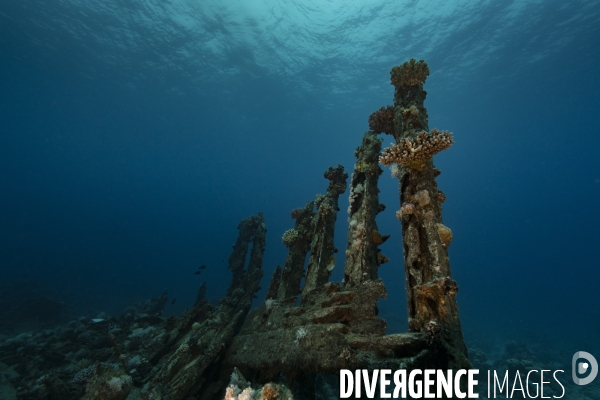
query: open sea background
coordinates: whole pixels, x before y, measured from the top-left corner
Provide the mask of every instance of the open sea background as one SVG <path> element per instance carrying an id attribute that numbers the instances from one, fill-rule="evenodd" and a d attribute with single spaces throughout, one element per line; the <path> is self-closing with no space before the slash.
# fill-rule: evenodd
<path id="1" fill-rule="evenodd" d="M 287 253 L 280 236 L 294 225 L 289 213 L 326 190 L 325 169 L 340 162 L 350 174 L 370 112 L 392 103 L 393 89 L 389 82 L 389 69 L 411 58 L 426 60 L 432 72 L 425 85 L 431 128 L 447 129 L 455 133 L 456 144 L 433 159 L 442 172 L 437 183 L 448 199 L 444 205 L 444 222 L 455 233 L 449 252 L 467 345 L 491 348 L 511 339 L 560 347 L 568 357 L 579 349 L 600 354 L 600 1 L 583 0 L 391 1 L 291 0 L 0 0 L 0 280 L 4 283 L 35 280 L 44 292 L 65 303 L 67 314 L 92 316 L 102 311 L 115 315 L 132 303 L 159 295 L 165 287 L 177 302 L 167 305 L 167 314 L 179 314 L 192 305 L 199 283 L 206 280 L 210 299 L 222 298 L 230 280 L 227 262 L 240 220 L 263 210 L 268 230 L 263 283 L 265 288 L 276 265 L 282 265 Z M 379 229 L 393 237 L 381 247 L 391 261 L 379 269 L 390 294 L 379 306 L 391 333 L 407 329 L 400 225 L 394 215 L 399 206 L 396 180 L 386 171 L 380 179 L 381 200 L 389 208 L 378 216 Z M 341 281 L 346 243 L 348 191 L 341 198 L 336 235 L 338 262 L 332 278 Z M 208 266 L 200 276 L 192 274 L 201 263 Z"/>

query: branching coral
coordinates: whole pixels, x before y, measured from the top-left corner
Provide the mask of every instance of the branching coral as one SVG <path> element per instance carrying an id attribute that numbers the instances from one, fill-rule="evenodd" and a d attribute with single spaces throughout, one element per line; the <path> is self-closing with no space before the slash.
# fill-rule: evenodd
<path id="1" fill-rule="evenodd" d="M 282 237 L 282 241 L 286 247 L 290 247 L 293 243 L 299 239 L 299 232 L 295 229 L 290 229 L 285 232 L 284 233 Z"/>
<path id="2" fill-rule="evenodd" d="M 422 60 L 417 62 L 414 58 L 409 61 L 395 67 L 391 70 L 391 81 L 393 85 L 397 87 L 408 86 L 412 86 L 424 83 L 430 72 L 426 63 Z"/>
<path id="3" fill-rule="evenodd" d="M 394 135 L 394 109 L 390 106 L 382 107 L 378 110 L 372 113 L 369 117 L 368 121 L 370 130 L 377 134 L 384 133 Z"/>
<path id="4" fill-rule="evenodd" d="M 387 166 L 394 164 L 398 164 L 409 165 L 416 162 L 424 161 L 430 158 L 435 154 L 451 146 L 454 142 L 453 136 L 451 132 L 433 129 L 430 135 L 425 131 L 420 131 L 414 139 L 406 139 L 402 142 L 398 144 L 393 144 L 389 147 L 384 149 L 379 159 L 380 163 Z"/>

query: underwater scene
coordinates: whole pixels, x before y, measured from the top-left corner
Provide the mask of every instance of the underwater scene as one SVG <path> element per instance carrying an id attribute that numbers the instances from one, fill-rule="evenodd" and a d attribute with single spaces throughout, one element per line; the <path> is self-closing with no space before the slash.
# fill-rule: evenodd
<path id="1" fill-rule="evenodd" d="M 600 0 L 509 0 L 0 0 L 0 399 L 192 400 L 444 398 L 559 398 L 571 400 L 600 400 L 600 47 Z"/>

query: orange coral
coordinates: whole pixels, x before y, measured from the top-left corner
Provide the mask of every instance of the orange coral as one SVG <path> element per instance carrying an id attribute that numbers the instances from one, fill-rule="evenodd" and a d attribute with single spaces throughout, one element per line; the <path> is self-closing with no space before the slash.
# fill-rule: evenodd
<path id="1" fill-rule="evenodd" d="M 384 133 L 394 135 L 395 132 L 394 127 L 394 109 L 390 106 L 382 107 L 378 110 L 372 113 L 369 117 L 368 121 L 370 130 L 377 134 Z"/>
<path id="2" fill-rule="evenodd" d="M 375 229 L 372 233 L 372 237 L 373 241 L 376 245 L 379 245 L 383 243 L 384 241 L 381 234 L 377 231 Z"/>

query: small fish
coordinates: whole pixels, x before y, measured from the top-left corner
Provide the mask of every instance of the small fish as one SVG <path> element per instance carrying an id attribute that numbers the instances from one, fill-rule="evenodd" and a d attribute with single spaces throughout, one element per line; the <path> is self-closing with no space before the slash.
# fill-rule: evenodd
<path id="1" fill-rule="evenodd" d="M 171 303 L 173 306 L 175 304 L 176 300 L 176 298 L 174 298 Z"/>
<path id="2" fill-rule="evenodd" d="M 206 268 L 206 265 L 202 265 L 199 267 L 197 268 L 201 270 Z"/>
<path id="3" fill-rule="evenodd" d="M 195 272 L 194 271 L 194 275 L 198 275 L 201 274 L 201 271 L 199 270 Z"/>

